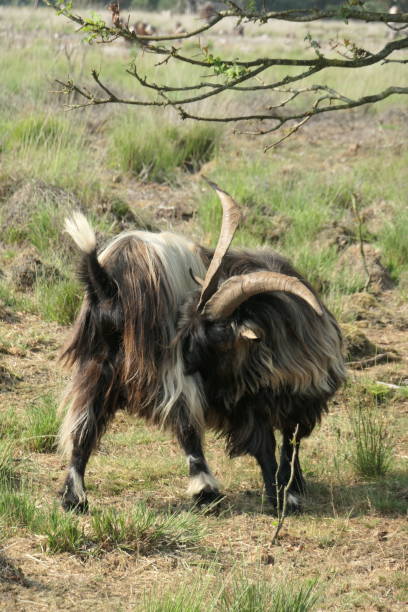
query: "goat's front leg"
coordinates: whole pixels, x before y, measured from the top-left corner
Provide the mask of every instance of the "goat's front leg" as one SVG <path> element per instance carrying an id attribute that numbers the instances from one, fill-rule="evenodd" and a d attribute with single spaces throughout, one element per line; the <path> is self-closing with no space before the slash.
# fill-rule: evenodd
<path id="1" fill-rule="evenodd" d="M 202 437 L 195 427 L 190 424 L 187 419 L 182 417 L 177 425 L 176 434 L 179 442 L 187 458 L 190 480 L 188 489 L 188 493 L 192 496 L 195 502 L 200 505 L 205 504 L 210 504 L 221 498 L 219 490 L 219 486 L 208 465 L 205 458 L 202 446 Z"/>
<path id="2" fill-rule="evenodd" d="M 247 429 L 240 432 L 235 432 L 235 440 L 232 441 L 232 445 L 236 445 L 239 450 L 239 443 L 245 444 L 245 451 L 255 457 L 261 469 L 266 492 L 269 500 L 275 508 L 282 510 L 284 490 L 284 485 L 279 478 L 281 471 L 281 465 L 278 466 L 276 459 L 276 442 L 273 430 L 266 421 L 259 421 L 252 424 L 251 430 Z M 289 490 L 287 497 L 287 501 L 286 510 L 288 513 L 297 512 L 299 504 L 297 497 Z M 240 452 L 234 453 L 234 449 L 232 454 L 241 454 Z"/>

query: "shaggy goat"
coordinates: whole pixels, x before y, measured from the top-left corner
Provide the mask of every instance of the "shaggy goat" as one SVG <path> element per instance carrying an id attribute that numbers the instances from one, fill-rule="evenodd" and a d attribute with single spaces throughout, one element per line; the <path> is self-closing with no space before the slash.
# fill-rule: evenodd
<path id="1" fill-rule="evenodd" d="M 91 453 L 116 411 L 121 408 L 173 430 L 187 457 L 190 479 L 189 491 L 198 503 L 209 503 L 219 498 L 219 487 L 206 462 L 202 446 L 203 431 L 207 426 L 226 437 L 229 455 L 251 454 L 259 461 L 268 497 L 276 506 L 280 492 L 290 477 L 290 458 L 295 452 L 294 477 L 288 496 L 289 510 L 297 510 L 304 483 L 298 453 L 301 438 L 310 434 L 326 408 L 328 400 L 344 380 L 341 336 L 335 320 L 308 285 L 284 258 L 269 249 L 227 251 L 240 217 L 239 209 L 230 196 L 212 184 L 221 200 L 224 212 L 220 238 L 215 251 L 204 249 L 175 234 L 134 231 L 120 234 L 97 256 L 94 232 L 83 215 L 76 212 L 66 224 L 66 229 L 83 253 L 80 274 L 86 289 L 86 296 L 71 337 L 62 355 L 64 361 L 76 370 L 64 401 L 69 407 L 60 433 L 60 446 L 72 456 L 62 495 L 63 507 L 85 510 L 87 506 L 84 484 L 84 472 Z M 282 431 L 283 439 L 279 467 L 276 462 L 274 429 Z"/>

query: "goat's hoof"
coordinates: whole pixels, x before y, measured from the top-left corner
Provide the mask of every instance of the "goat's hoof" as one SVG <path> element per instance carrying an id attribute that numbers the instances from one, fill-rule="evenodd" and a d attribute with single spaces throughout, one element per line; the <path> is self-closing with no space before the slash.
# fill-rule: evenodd
<path id="1" fill-rule="evenodd" d="M 72 511 L 78 514 L 83 514 L 88 513 L 89 507 L 87 499 L 81 500 L 70 491 L 61 492 L 61 502 L 62 508 L 66 511 Z"/>
<path id="2" fill-rule="evenodd" d="M 305 495 L 306 491 L 306 484 L 304 479 L 300 479 L 294 479 L 294 480 L 291 486 L 291 490 L 295 493 L 297 493 L 301 495 Z"/>
<path id="3" fill-rule="evenodd" d="M 208 486 L 193 496 L 194 504 L 199 507 L 203 506 L 207 506 L 210 510 L 218 508 L 221 501 L 224 497 L 218 490 L 210 489 Z"/>
<path id="4" fill-rule="evenodd" d="M 299 495 L 292 492 L 287 494 L 285 511 L 285 515 L 292 515 L 301 514 L 303 510 L 301 502 Z M 282 496 L 279 501 L 279 512 L 277 506 L 277 502 L 276 498 L 270 498 L 270 502 L 271 501 L 274 508 L 274 512 L 277 516 L 282 515 L 283 511 L 284 501 Z"/>

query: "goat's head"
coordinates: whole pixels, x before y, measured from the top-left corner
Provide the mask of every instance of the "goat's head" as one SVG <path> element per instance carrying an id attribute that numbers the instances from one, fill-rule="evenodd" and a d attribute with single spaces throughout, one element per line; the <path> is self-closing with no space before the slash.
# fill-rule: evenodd
<path id="1" fill-rule="evenodd" d="M 321 306 L 312 291 L 298 278 L 263 269 L 242 274 L 226 277 L 223 271 L 223 263 L 241 217 L 240 209 L 230 195 L 223 191 L 216 184 L 206 181 L 215 189 L 223 207 L 223 218 L 219 240 L 204 280 L 196 279 L 202 288 L 184 304 L 179 322 L 180 338 L 182 342 L 184 360 L 188 374 L 200 370 L 202 365 L 218 367 L 224 362 L 225 367 L 233 367 L 243 360 L 254 343 L 262 341 L 265 333 L 265 327 L 258 317 L 251 317 L 245 305 L 251 297 L 272 292 L 282 292 L 292 294 L 305 301 L 319 315 L 324 314 Z"/>

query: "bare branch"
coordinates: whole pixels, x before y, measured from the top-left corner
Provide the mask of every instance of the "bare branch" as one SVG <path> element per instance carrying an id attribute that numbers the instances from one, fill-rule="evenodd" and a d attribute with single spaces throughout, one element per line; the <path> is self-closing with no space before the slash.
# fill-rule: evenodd
<path id="1" fill-rule="evenodd" d="M 363 6 L 345 5 L 331 10 L 299 9 L 266 12 L 246 10 L 237 5 L 234 0 L 227 0 L 228 9 L 215 14 L 211 21 L 185 33 L 144 35 L 136 32 L 136 27 L 129 27 L 130 18 L 121 18 L 118 5 L 115 1 L 109 7 L 112 13 L 112 28 L 99 15 L 86 19 L 74 13 L 69 4 L 65 5 L 62 0 L 45 0 L 47 4 L 78 25 L 81 32 L 85 33 L 89 40 L 101 43 L 110 43 L 119 38 L 140 45 L 145 52 L 158 56 L 157 67 L 173 62 L 191 66 L 201 73 L 195 82 L 182 85 L 156 82 L 141 74 L 137 58 L 126 71 L 142 88 L 156 92 L 157 100 L 121 96 L 103 82 L 98 71 L 92 70 L 92 78 L 97 87 L 96 93 L 71 81 L 57 81 L 63 88 L 63 93 L 74 93 L 83 98 L 85 103 L 70 106 L 70 108 L 111 103 L 155 107 L 172 107 L 182 119 L 222 123 L 257 121 L 272 123 L 247 133 L 262 135 L 271 134 L 287 125 L 287 131 L 275 142 L 266 146 L 265 151 L 284 141 L 317 114 L 350 109 L 384 100 L 390 96 L 408 94 L 408 88 L 395 85 L 377 93 L 353 99 L 321 83 L 305 84 L 306 80 L 331 68 L 358 69 L 379 64 L 397 63 L 406 64 L 408 60 L 392 54 L 408 48 L 408 35 L 385 43 L 378 51 L 371 51 L 346 38 L 331 43 L 331 52 L 324 51 L 325 47 L 308 33 L 305 39 L 309 44 L 313 57 L 266 57 L 244 58 L 218 57 L 208 51 L 208 47 L 198 44 L 201 55 L 190 55 L 178 45 L 173 46 L 175 42 L 193 38 L 212 31 L 216 25 L 229 18 L 261 25 L 269 21 L 284 21 L 304 23 L 327 19 L 339 19 L 381 23 L 401 32 L 408 27 L 408 13 L 394 13 L 370 11 Z M 235 115 L 222 116 L 211 112 L 206 115 L 188 109 L 190 105 L 219 97 L 228 90 L 238 95 L 244 92 L 277 92 L 269 104 L 263 99 L 261 109 Z M 301 71 L 278 78 L 267 78 L 274 69 L 284 67 L 291 69 L 299 67 Z"/>
<path id="2" fill-rule="evenodd" d="M 295 463 L 297 451 L 297 436 L 299 429 L 299 424 L 297 424 L 293 435 L 292 442 L 293 447 L 290 468 L 290 474 L 289 479 L 283 490 L 282 510 L 280 507 L 280 487 L 278 483 L 278 470 L 276 475 L 275 482 L 277 494 L 277 500 L 278 522 L 272 537 L 272 546 L 278 542 L 279 535 L 285 521 L 287 509 L 288 493 L 293 482 L 295 474 Z"/>

